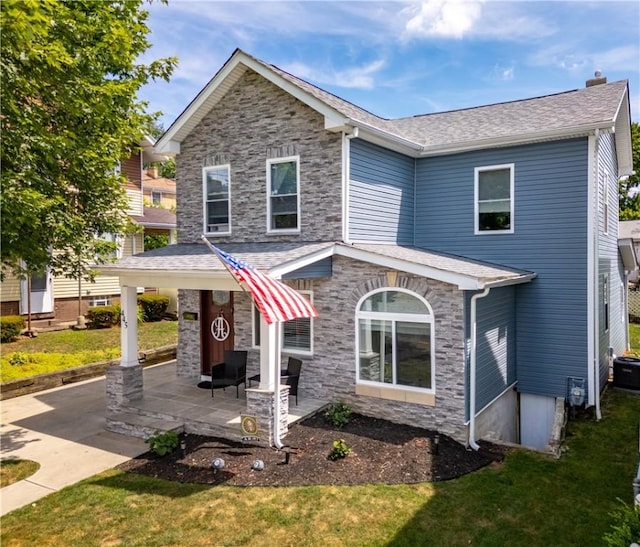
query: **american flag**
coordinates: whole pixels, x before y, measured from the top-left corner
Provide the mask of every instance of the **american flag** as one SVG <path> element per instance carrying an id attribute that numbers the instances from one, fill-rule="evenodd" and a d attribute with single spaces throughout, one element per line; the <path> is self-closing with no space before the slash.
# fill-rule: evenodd
<path id="1" fill-rule="evenodd" d="M 249 291 L 256 305 L 268 324 L 287 321 L 298 318 L 317 317 L 318 313 L 314 306 L 303 296 L 290 287 L 260 271 L 248 264 L 225 252 L 212 245 L 209 241 L 202 238 L 218 257 L 240 285 Z"/>

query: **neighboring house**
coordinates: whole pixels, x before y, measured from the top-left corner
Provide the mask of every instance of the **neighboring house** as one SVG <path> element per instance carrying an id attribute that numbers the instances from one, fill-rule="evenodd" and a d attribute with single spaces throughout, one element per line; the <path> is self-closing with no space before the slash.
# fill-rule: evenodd
<path id="1" fill-rule="evenodd" d="M 640 262 L 640 220 L 619 221 L 619 229 L 618 238 L 621 249 L 628 248 L 633 256 L 629 256 L 629 260 L 636 260 L 636 262 Z M 633 283 L 637 282 L 639 278 L 638 271 L 634 270 L 628 277 L 628 281 Z"/>
<path id="2" fill-rule="evenodd" d="M 120 286 L 118 278 L 113 276 L 97 276 L 92 283 L 64 277 L 55 277 L 47 272 L 42 275 L 33 275 L 31 281 L 31 310 L 34 327 L 42 327 L 76 321 L 80 307 L 81 314 L 85 314 L 89 307 L 113 304 L 120 299 Z M 165 156 L 157 156 L 153 150 L 153 141 L 146 136 L 140 143 L 141 151 L 122 161 L 119 166 L 120 170 L 126 177 L 125 191 L 129 199 L 128 213 L 139 223 L 152 229 L 162 228 L 167 235 L 175 226 L 175 217 L 169 210 L 160 223 L 152 222 L 150 226 L 146 210 L 143 206 L 142 183 L 143 164 L 162 160 Z M 28 281 L 8 275 L 0 286 L 1 315 L 27 315 Z M 143 233 L 141 232 L 118 241 L 117 259 L 143 251 Z M 107 234 L 101 237 L 113 237 Z M 79 303 L 79 293 L 82 297 Z"/>
<path id="3" fill-rule="evenodd" d="M 572 391 L 599 412 L 600 393 L 606 383 L 610 359 L 626 349 L 625 267 L 618 249 L 617 178 L 632 172 L 628 83 L 595 78 L 585 88 L 532 99 L 393 120 L 382 119 L 238 49 L 155 145 L 158 152 L 177 156 L 178 244 L 123 260 L 102 269 L 121 278 L 125 316 L 134 314 L 135 286 L 150 284 L 181 289 L 177 368 L 179 377 L 205 379 L 225 347 L 249 350 L 249 374 L 261 373 L 261 389 L 247 397 L 248 411 L 267 421 L 270 414 L 254 402 L 258 396 L 273 400 L 274 363 L 282 354 L 299 356 L 305 361 L 299 387 L 301 396 L 345 402 L 359 412 L 440 431 L 477 448 L 476 439 L 494 438 L 544 449 Z M 202 234 L 222 249 L 282 280 L 310 297 L 320 317 L 286 322 L 281 330 L 260 320 L 248 294 L 241 291 L 214 255 L 199 241 Z M 121 400 L 143 396 L 133 328 L 123 342 Z M 230 336 L 221 342 L 213 337 L 211 321 L 222 316 L 232 325 Z"/>
<path id="4" fill-rule="evenodd" d="M 176 203 L 176 184 L 174 180 L 158 176 L 158 169 L 155 165 L 146 170 L 143 174 L 142 184 L 143 196 L 145 204 L 154 207 L 159 207 L 175 211 Z"/>

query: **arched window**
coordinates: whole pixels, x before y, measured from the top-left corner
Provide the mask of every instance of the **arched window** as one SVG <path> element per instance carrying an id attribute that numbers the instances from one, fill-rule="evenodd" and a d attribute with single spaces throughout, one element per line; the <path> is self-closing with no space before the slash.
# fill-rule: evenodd
<path id="1" fill-rule="evenodd" d="M 359 301 L 356 314 L 358 359 L 357 382 L 381 384 L 434 391 L 434 327 L 433 314 L 427 301 L 412 292 L 402 289 L 379 289 L 368 294 Z"/>

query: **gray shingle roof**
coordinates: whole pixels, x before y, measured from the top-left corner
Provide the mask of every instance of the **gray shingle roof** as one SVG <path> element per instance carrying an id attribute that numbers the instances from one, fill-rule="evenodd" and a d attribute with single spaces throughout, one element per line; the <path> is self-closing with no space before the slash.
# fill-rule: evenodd
<path id="1" fill-rule="evenodd" d="M 510 280 L 527 279 L 533 276 L 532 272 L 515 269 L 450 254 L 425 250 L 407 246 L 379 244 L 353 244 L 352 247 L 395 259 L 409 262 L 446 272 L 452 272 L 488 283 Z"/>
<path id="2" fill-rule="evenodd" d="M 219 244 L 220 249 L 265 272 L 290 263 L 295 272 L 295 261 L 324 250 L 342 250 L 339 254 L 350 256 L 349 249 L 358 249 L 379 257 L 383 257 L 439 271 L 444 274 L 449 273 L 484 283 L 515 283 L 527 281 L 533 277 L 532 273 L 457 256 L 390 244 L 360 244 L 348 245 L 343 243 L 327 242 L 301 243 L 291 242 L 280 243 L 253 243 Z M 225 268 L 217 257 L 203 244 L 178 244 L 123 258 L 117 263 L 100 266 L 101 273 L 115 275 L 144 271 L 152 284 L 154 273 L 184 273 L 223 272 Z M 397 269 L 402 271 L 402 264 L 397 262 Z"/>
<path id="3" fill-rule="evenodd" d="M 268 67 L 285 79 L 323 102 L 350 119 L 361 122 L 392 135 L 411 141 L 426 148 L 459 145 L 480 140 L 500 137 L 524 138 L 547 131 L 562 130 L 612 124 L 624 97 L 627 86 L 626 80 L 605 84 L 534 98 L 439 113 L 420 115 L 392 120 L 379 117 L 275 66 L 251 57 L 256 61 Z"/>

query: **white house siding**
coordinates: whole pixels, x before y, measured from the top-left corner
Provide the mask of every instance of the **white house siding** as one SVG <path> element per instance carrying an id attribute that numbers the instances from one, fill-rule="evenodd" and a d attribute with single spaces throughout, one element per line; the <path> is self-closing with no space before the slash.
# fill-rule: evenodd
<path id="1" fill-rule="evenodd" d="M 127 210 L 127 214 L 132 215 L 139 216 L 143 215 L 143 195 L 141 191 L 137 189 L 126 188 L 126 193 L 129 201 L 129 205 Z"/>
<path id="2" fill-rule="evenodd" d="M 20 281 L 16 277 L 11 275 L 7 275 L 0 285 L 0 302 L 9 302 L 18 301 L 20 298 Z"/>

